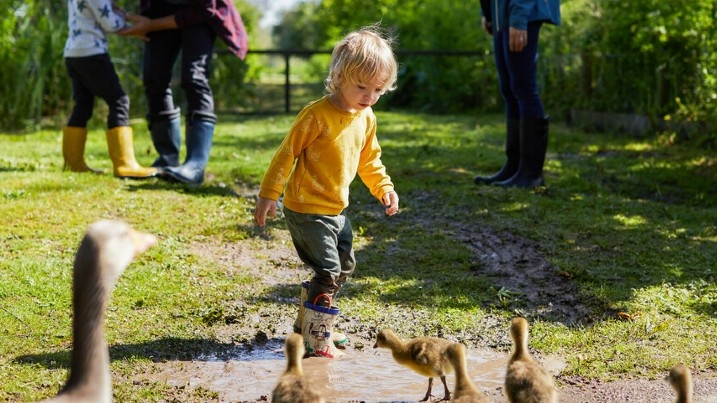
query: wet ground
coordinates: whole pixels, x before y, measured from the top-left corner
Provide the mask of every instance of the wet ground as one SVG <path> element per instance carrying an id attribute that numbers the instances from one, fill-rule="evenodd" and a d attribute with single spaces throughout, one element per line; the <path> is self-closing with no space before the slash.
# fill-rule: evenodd
<path id="1" fill-rule="evenodd" d="M 262 345 L 239 349 L 232 358 L 204 356 L 191 361 L 170 361 L 156 364 L 158 372 L 139 378 L 165 382 L 170 386 L 194 388 L 201 387 L 219 394 L 219 402 L 245 403 L 270 401 L 271 393 L 286 365 L 281 339 L 273 339 Z M 395 363 L 389 350 L 371 348 L 359 350 L 349 348 L 343 356 L 333 359 L 313 357 L 302 360 L 306 376 L 311 377 L 315 384 L 323 385 L 321 391 L 329 402 L 416 402 L 424 396 L 427 388 L 427 379 Z M 589 402 L 612 403 L 635 402 L 670 403 L 675 401 L 675 393 L 664 380 L 631 379 L 608 383 L 559 378 L 560 402 L 575 403 Z M 508 356 L 491 350 L 471 349 L 468 358 L 468 371 L 475 384 L 496 403 L 508 402 L 501 392 Z M 694 374 L 695 403 L 717 403 L 717 379 L 710 374 Z M 553 373 L 557 375 L 564 364 L 557 357 L 543 357 L 540 362 Z M 436 378 L 432 392 L 433 396 L 432 402 L 438 402 L 443 396 L 443 386 Z M 447 380 L 450 390 L 454 388 L 454 375 L 449 373 Z"/>
<path id="2" fill-rule="evenodd" d="M 473 251 L 477 274 L 491 278 L 497 285 L 520 293 L 536 315 L 545 319 L 559 320 L 567 325 L 591 323 L 589 311 L 579 298 L 579 291 L 570 277 L 557 271 L 544 257 L 535 243 L 509 233 L 498 233 L 482 227 L 432 216 L 430 212 L 435 210 L 426 197 L 424 220 L 431 221 L 420 225 L 442 228 L 457 241 L 464 244 Z M 271 393 L 285 367 L 282 331 L 259 337 L 251 324 L 234 324 L 228 330 L 237 347 L 228 354 L 225 350 L 220 357 L 200 356 L 191 361 L 168 361 L 155 364 L 153 374 L 140 376 L 145 380 L 166 382 L 170 386 L 195 388 L 202 387 L 219 394 L 221 402 L 269 402 Z M 349 317 L 342 316 L 339 330 L 348 334 L 356 344 L 350 345 L 345 355 L 336 359 L 310 358 L 303 360 L 304 372 L 324 386 L 323 393 L 330 402 L 364 402 L 417 401 L 425 395 L 428 379 L 394 363 L 388 350 L 370 348 L 376 330 Z M 564 364 L 560 357 L 535 357 L 556 376 L 562 402 L 675 402 L 675 393 L 664 379 L 626 379 L 614 382 L 603 382 L 560 376 Z M 226 264 L 227 269 L 241 267 L 244 274 L 253 270 L 266 282 L 280 284 L 296 281 L 296 274 L 284 269 L 301 265 L 286 234 L 281 234 L 270 243 L 262 243 L 259 251 L 249 243 L 213 245 L 198 245 L 195 251 L 204 257 Z M 495 402 L 507 402 L 501 391 L 508 356 L 494 348 L 480 347 L 469 345 L 468 370 L 476 385 Z M 713 370 L 693 374 L 695 394 L 696 403 L 717 402 L 717 376 Z M 273 329 L 290 329 L 293 313 L 289 317 L 276 313 L 256 320 L 270 321 Z M 434 402 L 443 397 L 443 386 L 435 379 L 433 388 Z M 407 321 L 425 320 L 414 313 L 404 312 Z M 505 328 L 505 323 L 493 323 L 485 327 Z M 448 378 L 448 386 L 453 390 L 454 380 L 452 373 Z M 364 345 L 360 350 L 353 346 Z"/>
<path id="3" fill-rule="evenodd" d="M 423 397 L 427 389 L 427 378 L 397 364 L 386 349 L 369 349 L 363 351 L 348 349 L 340 357 L 333 359 L 314 357 L 302 360 L 305 375 L 314 380 L 316 385 L 322 385 L 321 393 L 330 401 L 366 401 L 370 402 L 401 401 L 417 401 Z M 162 380 L 173 386 L 203 387 L 219 393 L 221 402 L 251 402 L 268 400 L 271 393 L 286 365 L 281 340 L 272 340 L 264 345 L 238 353 L 235 358 L 219 360 L 213 357 L 202 357 L 196 361 L 167 364 L 163 371 L 154 376 L 154 380 Z M 489 350 L 481 351 L 472 350 L 469 354 L 467 363 L 469 372 L 476 385 L 487 393 L 500 390 L 504 378 L 507 356 Z M 443 397 L 444 391 L 440 380 L 435 379 L 432 392 L 437 400 Z M 452 374 L 447 377 L 449 389 L 454 389 L 454 378 Z"/>
<path id="4" fill-rule="evenodd" d="M 157 364 L 158 372 L 150 376 L 140 376 L 145 380 L 162 381 L 171 386 L 194 388 L 201 387 L 219 394 L 219 402 L 245 403 L 270 401 L 271 393 L 286 365 L 281 340 L 273 339 L 263 345 L 240 351 L 232 358 L 200 357 L 192 361 L 171 361 Z M 317 358 L 307 358 L 302 361 L 305 373 L 317 383 L 323 385 L 322 392 L 329 402 L 416 402 L 424 396 L 427 388 L 427 379 L 395 363 L 388 350 L 380 349 L 349 350 L 344 355 L 335 359 Z M 611 403 L 635 402 L 670 403 L 675 401 L 675 393 L 663 379 L 648 380 L 642 379 L 632 379 L 607 383 L 558 378 L 561 402 L 574 403 L 590 402 Z M 488 350 L 473 349 L 468 356 L 468 371 L 475 384 L 496 403 L 508 402 L 502 394 L 502 385 L 508 356 Z M 710 373 L 694 374 L 695 403 L 717 403 L 717 379 Z M 558 358 L 546 357 L 540 361 L 552 372 L 558 373 L 563 364 Z M 434 380 L 432 403 L 443 398 L 443 388 L 439 380 Z M 454 377 L 449 373 L 447 380 L 450 390 L 454 389 Z"/>

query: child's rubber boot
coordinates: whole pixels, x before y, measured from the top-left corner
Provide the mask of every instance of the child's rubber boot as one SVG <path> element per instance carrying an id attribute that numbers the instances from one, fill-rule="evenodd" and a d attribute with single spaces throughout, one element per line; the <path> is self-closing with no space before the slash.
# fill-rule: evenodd
<path id="1" fill-rule="evenodd" d="M 304 304 L 308 299 L 308 293 L 310 281 L 305 279 L 301 284 L 300 298 L 298 305 L 299 308 L 297 317 L 293 325 L 293 329 L 294 333 L 302 334 L 302 325 L 305 309 Z"/>
<path id="2" fill-rule="evenodd" d="M 330 358 L 336 357 L 339 353 L 333 342 L 333 329 L 336 318 L 340 312 L 337 307 L 332 307 L 330 301 L 331 297 L 327 294 L 320 294 L 312 303 L 307 300 L 304 304 L 304 312 L 302 320 L 302 334 L 304 341 L 307 356 L 316 356 Z M 325 307 L 317 304 L 323 297 L 329 300 L 329 307 Z"/>
<path id="3" fill-rule="evenodd" d="M 100 174 L 105 172 L 102 170 L 90 168 L 85 162 L 84 157 L 85 145 L 88 133 L 87 128 L 83 127 L 65 126 L 62 131 L 62 151 L 64 163 L 63 169 L 75 172 L 90 172 Z"/>
<path id="4" fill-rule="evenodd" d="M 108 130 L 106 133 L 109 154 L 113 164 L 113 172 L 115 177 L 123 178 L 140 179 L 150 178 L 157 175 L 157 168 L 151 167 L 149 168 L 140 166 L 135 157 L 133 145 L 133 132 L 131 127 L 125 126 L 120 126 Z"/>

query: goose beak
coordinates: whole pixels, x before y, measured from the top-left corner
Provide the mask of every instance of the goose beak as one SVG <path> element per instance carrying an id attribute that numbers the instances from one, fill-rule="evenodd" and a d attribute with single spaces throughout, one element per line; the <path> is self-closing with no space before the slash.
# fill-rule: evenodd
<path id="1" fill-rule="evenodd" d="M 149 248 L 157 243 L 157 239 L 156 236 L 150 234 L 144 233 L 138 231 L 134 231 L 133 236 L 134 237 L 135 255 L 136 256 L 144 252 Z"/>

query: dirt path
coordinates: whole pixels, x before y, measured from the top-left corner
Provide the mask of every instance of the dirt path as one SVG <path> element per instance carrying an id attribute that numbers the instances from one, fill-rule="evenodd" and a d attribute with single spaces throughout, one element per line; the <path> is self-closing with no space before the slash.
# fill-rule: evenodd
<path id="1" fill-rule="evenodd" d="M 547 320 L 557 320 L 568 325 L 590 323 L 589 309 L 580 300 L 580 291 L 567 274 L 557 271 L 543 256 L 533 242 L 505 232 L 497 233 L 483 227 L 453 222 L 430 223 L 432 227 L 444 228 L 451 237 L 469 247 L 474 253 L 476 274 L 489 277 L 498 286 L 518 295 L 534 313 Z M 223 245 L 197 245 L 196 252 L 206 257 L 238 267 L 250 268 L 257 271 L 268 285 L 289 283 L 296 280 L 296 271 L 284 269 L 301 267 L 301 262 L 297 259 L 286 231 L 274 232 L 269 246 L 264 242 Z M 561 402 L 674 402 L 674 392 L 664 379 L 630 379 L 613 382 L 601 382 L 559 375 L 561 364 L 558 356 L 554 372 L 560 386 Z M 194 367 L 183 362 L 179 371 L 172 362 L 157 365 L 155 380 L 192 379 L 194 384 L 219 392 L 221 401 L 266 401 L 268 394 L 259 396 L 252 400 L 244 400 L 229 392 L 238 386 L 234 383 L 228 387 L 227 380 L 210 379 L 208 360 L 191 361 Z M 232 333 L 232 340 L 237 340 L 236 332 L 247 332 L 240 338 L 256 345 L 263 343 L 280 343 L 283 329 L 290 329 L 291 314 L 268 314 L 261 318 L 262 326 L 267 327 L 267 321 L 275 321 L 268 326 L 276 331 L 273 335 L 259 332 L 250 324 L 235 324 L 227 327 L 227 333 Z M 339 329 L 351 335 L 353 355 L 371 354 L 370 347 L 375 330 L 350 317 L 342 317 Z M 717 402 L 717 376 L 714 372 L 694 373 L 695 402 Z M 231 355 L 223 354 L 222 367 L 225 373 L 218 378 L 229 376 L 233 379 L 257 380 L 257 369 L 248 364 L 246 359 L 237 361 Z M 479 386 L 497 402 L 505 402 L 499 382 L 494 379 L 488 379 Z M 268 384 L 261 385 L 266 391 L 278 376 L 277 372 L 266 376 Z M 282 362 L 280 357 L 270 365 L 281 368 Z M 335 401 L 374 401 L 360 399 L 338 400 Z M 549 357 L 536 357 L 546 364 Z M 230 375 L 225 375 L 228 367 Z"/>

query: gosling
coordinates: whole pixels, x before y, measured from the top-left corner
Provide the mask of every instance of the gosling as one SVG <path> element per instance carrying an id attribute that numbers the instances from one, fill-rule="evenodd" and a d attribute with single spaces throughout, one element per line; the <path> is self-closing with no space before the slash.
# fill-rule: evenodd
<path id="1" fill-rule="evenodd" d="M 299 334 L 293 333 L 286 337 L 285 346 L 285 352 L 287 363 L 286 369 L 280 378 L 272 393 L 272 403 L 325 403 L 325 399 L 319 393 L 304 376 L 302 364 L 302 359 L 305 353 L 305 349 L 303 337 Z"/>
<path id="2" fill-rule="evenodd" d="M 439 377 L 444 385 L 444 396 L 443 400 L 451 400 L 451 394 L 446 383 L 445 375 L 451 372 L 453 368 L 448 360 L 444 355 L 446 348 L 452 344 L 450 341 L 440 338 L 434 337 L 416 337 L 407 341 L 402 340 L 390 329 L 383 329 L 378 333 L 376 342 L 374 348 L 382 347 L 390 349 L 394 360 L 399 364 L 409 368 L 421 375 L 428 377 L 428 388 L 425 396 L 421 401 L 428 401 L 431 396 L 432 385 L 434 377 Z"/>
<path id="3" fill-rule="evenodd" d="M 452 402 L 459 403 L 486 403 L 491 402 L 489 398 L 477 388 L 468 375 L 467 367 L 466 348 L 463 344 L 458 343 L 454 343 L 445 350 L 444 354 L 452 366 L 455 371 L 455 385 Z"/>
<path id="4" fill-rule="evenodd" d="M 558 401 L 557 390 L 552 376 L 537 362 L 533 359 L 528 350 L 528 323 L 524 318 L 516 317 L 511 321 L 511 336 L 514 346 L 513 353 L 508 362 L 504 388 L 508 400 L 512 403 L 554 403 Z"/>
<path id="5" fill-rule="evenodd" d="M 684 365 L 680 364 L 673 367 L 670 371 L 669 375 L 665 378 L 675 390 L 677 394 L 677 403 L 692 403 L 692 399 L 693 389 L 691 373 L 689 368 Z"/>

